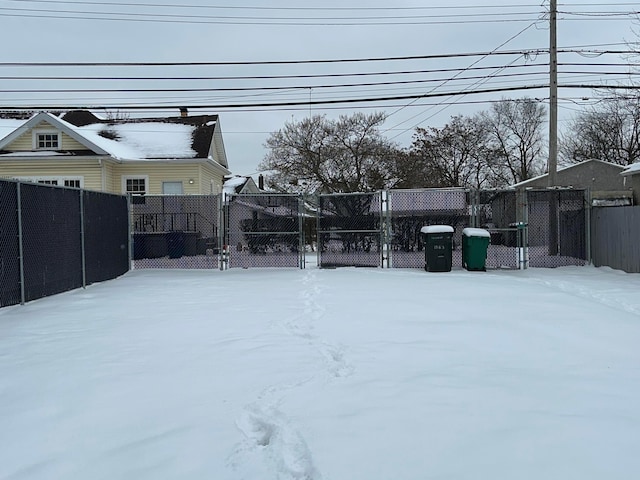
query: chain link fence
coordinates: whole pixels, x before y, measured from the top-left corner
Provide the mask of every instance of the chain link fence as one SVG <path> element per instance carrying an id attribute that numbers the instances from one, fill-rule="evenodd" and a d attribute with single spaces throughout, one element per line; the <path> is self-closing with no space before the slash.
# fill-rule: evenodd
<path id="1" fill-rule="evenodd" d="M 115 195 L 92 191 L 82 191 L 83 204 L 85 265 L 85 280 L 87 284 L 108 280 L 121 275 L 129 270 L 130 263 L 129 252 L 130 237 L 129 232 L 129 213 L 128 201 L 125 196 Z"/>
<path id="2" fill-rule="evenodd" d="M 0 180 L 0 307 L 17 304 L 22 301 L 21 288 L 20 243 L 20 221 L 18 205 L 18 183 Z"/>
<path id="3" fill-rule="evenodd" d="M 471 191 L 474 216 L 474 226 L 485 229 L 490 232 L 490 243 L 487 250 L 486 267 L 492 269 L 511 269 L 524 268 L 526 259 L 524 249 L 526 245 L 526 238 L 522 230 L 526 225 L 524 209 L 524 204 L 517 200 L 523 196 L 514 190 Z"/>
<path id="4" fill-rule="evenodd" d="M 0 185 L 2 227 L 0 235 L 0 245 L 2 253 L 0 257 L 0 306 L 22 303 L 88 285 L 94 282 L 114 278 L 129 270 L 128 233 L 128 211 L 126 198 L 100 193 L 90 193 L 77 189 L 1 180 Z"/>
<path id="5" fill-rule="evenodd" d="M 223 251 L 223 260 L 229 268 L 283 267 L 304 267 L 303 205 L 302 197 L 298 195 L 270 194 L 240 194 L 227 197 L 225 207 L 225 247 Z"/>
<path id="6" fill-rule="evenodd" d="M 589 259 L 587 246 L 588 196 L 584 190 L 561 190 L 533 190 L 527 192 L 528 214 L 528 264 L 532 267 L 555 267 L 573 265 L 584 265 L 588 263 Z"/>
<path id="7" fill-rule="evenodd" d="M 423 189 L 419 190 L 393 190 L 368 194 L 337 194 L 320 196 L 318 212 L 318 243 L 319 267 L 356 266 L 407 268 L 423 268 L 425 263 L 422 227 L 432 225 L 447 225 L 453 227 L 452 266 L 462 268 L 462 232 L 465 227 L 485 228 L 490 234 L 490 243 L 487 249 L 486 269 L 517 269 L 529 266 L 552 267 L 567 265 L 584 265 L 588 260 L 585 191 L 559 189 L 539 191 L 496 190 L 476 191 L 460 189 Z"/>
<path id="8" fill-rule="evenodd" d="M 131 205 L 133 240 L 133 254 L 134 268 L 183 268 L 216 269 L 220 267 L 219 256 L 221 249 L 221 222 L 220 213 L 221 195 L 199 195 L 153 196 L 131 196 Z"/>
<path id="9" fill-rule="evenodd" d="M 305 267 L 306 240 L 311 250 L 317 247 L 318 266 L 328 268 L 343 266 L 422 268 L 425 262 L 421 228 L 428 225 L 448 225 L 454 228 L 453 266 L 461 267 L 461 231 L 468 226 L 486 228 L 490 234 L 486 268 L 554 267 L 568 265 L 586 265 L 589 261 L 589 214 L 585 190 L 473 191 L 458 189 L 395 190 L 379 192 L 323 195 L 305 201 L 298 195 L 266 194 L 232 195 L 223 202 L 222 195 L 135 196 L 128 202 L 126 197 L 55 186 L 0 180 L 0 306 L 10 305 L 65 291 L 119 276 L 128 270 L 131 249 L 135 268 L 204 268 Z M 305 239 L 305 232 L 314 239 Z"/>
<path id="10" fill-rule="evenodd" d="M 425 190 L 393 190 L 388 192 L 387 216 L 389 223 L 389 230 L 388 234 L 390 250 L 390 266 L 397 268 L 423 268 L 425 264 L 423 237 L 420 232 L 422 227 L 432 225 L 446 225 L 454 227 L 452 259 L 452 265 L 457 266 L 462 266 L 462 259 L 460 247 L 462 242 L 462 230 L 469 225 L 470 219 L 468 201 L 468 193 L 463 189 L 427 189 Z"/>
<path id="11" fill-rule="evenodd" d="M 318 266 L 325 268 L 348 266 L 381 267 L 383 263 L 384 229 L 383 216 L 383 192 L 361 193 L 320 195 L 318 199 L 317 222 Z"/>

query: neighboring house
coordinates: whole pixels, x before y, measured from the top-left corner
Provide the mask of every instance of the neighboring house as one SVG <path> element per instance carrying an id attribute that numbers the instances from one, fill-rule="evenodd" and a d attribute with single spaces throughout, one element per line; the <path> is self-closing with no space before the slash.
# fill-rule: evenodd
<path id="1" fill-rule="evenodd" d="M 622 172 L 621 174 L 624 178 L 627 184 L 632 188 L 634 204 L 636 205 L 640 205 L 640 162 L 638 162 L 627 166 Z"/>
<path id="2" fill-rule="evenodd" d="M 10 178 L 122 194 L 209 194 L 222 192 L 224 177 L 230 175 L 218 115 L 187 116 L 183 109 L 182 116 L 163 118 L 100 119 L 89 111 L 77 110 L 59 114 L 40 112 L 28 119 L 0 118 L 0 178 Z"/>
<path id="3" fill-rule="evenodd" d="M 590 190 L 593 205 L 630 205 L 632 201 L 632 192 L 626 184 L 620 174 L 626 167 L 595 159 L 591 159 L 559 169 L 556 174 L 556 186 L 565 188 L 586 189 Z M 513 185 L 510 185 L 514 188 L 548 188 L 548 173 Z"/>
<path id="4" fill-rule="evenodd" d="M 227 195 L 248 194 L 265 193 L 255 182 L 251 176 L 229 176 L 225 178 L 223 186 L 223 192 Z"/>

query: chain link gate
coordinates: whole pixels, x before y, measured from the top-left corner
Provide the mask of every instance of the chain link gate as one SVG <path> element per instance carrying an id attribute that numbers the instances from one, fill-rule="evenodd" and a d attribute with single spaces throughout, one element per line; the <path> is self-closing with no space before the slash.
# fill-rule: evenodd
<path id="1" fill-rule="evenodd" d="M 383 192 L 369 193 L 329 194 L 319 196 L 317 211 L 318 267 L 326 268 L 348 266 L 371 267 L 381 267 L 383 263 L 384 230 L 383 215 Z"/>
<path id="2" fill-rule="evenodd" d="M 239 194 L 227 196 L 224 207 L 225 227 L 225 246 L 223 252 L 224 268 L 285 267 L 295 267 L 304 268 L 304 261 L 303 204 L 301 195 L 271 194 Z"/>
<path id="3" fill-rule="evenodd" d="M 169 195 L 157 196 L 131 196 L 133 244 L 133 259 L 135 268 L 185 268 L 216 269 L 220 267 L 219 256 L 221 250 L 220 209 L 221 195 Z"/>
<path id="4" fill-rule="evenodd" d="M 555 189 L 551 190 L 533 190 L 527 191 L 528 214 L 528 261 L 530 267 L 556 267 L 572 265 L 585 266 L 589 261 L 587 243 L 589 211 L 587 207 L 588 201 L 587 191 L 581 190 Z"/>
<path id="5" fill-rule="evenodd" d="M 511 269 L 526 268 L 526 227 L 526 214 L 523 196 L 514 190 L 485 190 L 471 192 L 473 209 L 474 226 L 485 229 L 490 232 L 490 242 L 487 251 L 486 267 L 492 269 Z"/>
<path id="6" fill-rule="evenodd" d="M 468 193 L 463 189 L 452 189 L 392 190 L 387 193 L 388 204 L 387 215 L 389 228 L 387 236 L 390 250 L 389 261 L 389 266 L 396 268 L 422 268 L 426 265 L 421 227 L 431 225 L 446 225 L 454 227 L 452 261 L 453 266 L 462 266 L 461 246 L 462 242 L 462 230 L 469 225 Z"/>

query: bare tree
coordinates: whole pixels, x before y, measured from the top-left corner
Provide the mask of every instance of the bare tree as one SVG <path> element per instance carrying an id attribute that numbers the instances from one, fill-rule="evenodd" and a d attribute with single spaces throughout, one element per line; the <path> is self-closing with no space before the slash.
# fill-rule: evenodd
<path id="1" fill-rule="evenodd" d="M 621 165 L 625 165 L 640 161 L 640 99 L 637 95 L 631 96 L 617 96 L 604 98 L 600 102 L 573 118 L 567 130 L 562 137 L 560 149 L 561 160 L 565 163 L 575 163 L 590 159 L 597 159 Z"/>
<path id="2" fill-rule="evenodd" d="M 378 129 L 386 117 L 380 113 L 368 115 L 357 113 L 351 116 L 342 116 L 337 120 L 329 120 L 325 117 L 317 115 L 298 122 L 289 122 L 280 130 L 271 134 L 264 145 L 270 150 L 258 168 L 272 172 L 267 175 L 267 185 L 278 191 L 299 192 L 325 192 L 329 193 L 371 191 L 395 185 L 393 163 L 399 154 L 398 148 L 382 136 Z"/>
<path id="3" fill-rule="evenodd" d="M 417 128 L 414 135 L 410 155 L 414 160 L 421 179 L 424 183 L 421 187 L 444 187 L 451 186 L 481 188 L 495 186 L 494 176 L 488 161 L 493 155 L 490 149 L 488 131 L 480 117 L 453 116 L 449 123 L 440 129 L 432 127 L 426 129 Z"/>
<path id="4" fill-rule="evenodd" d="M 502 177 L 502 182 L 507 184 L 516 183 L 526 180 L 542 173 L 544 169 L 546 152 L 543 130 L 546 114 L 545 108 L 536 100 L 525 98 L 526 99 L 504 100 L 494 104 L 489 112 L 483 112 L 482 116 L 489 133 L 495 173 Z"/>

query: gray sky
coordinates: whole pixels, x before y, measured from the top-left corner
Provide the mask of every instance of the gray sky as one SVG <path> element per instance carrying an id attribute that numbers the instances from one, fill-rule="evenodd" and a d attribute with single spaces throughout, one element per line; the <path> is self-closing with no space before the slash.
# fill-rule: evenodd
<path id="1" fill-rule="evenodd" d="M 166 111 L 133 112 L 129 115 L 163 116 L 177 114 L 179 105 L 208 106 L 190 113 L 219 113 L 231 171 L 238 174 L 255 174 L 266 150 L 262 146 L 269 133 L 280 129 L 286 121 L 298 121 L 311 114 L 324 114 L 331 118 L 355 112 L 385 111 L 389 116 L 382 129 L 401 146 L 408 147 L 415 127 L 442 126 L 455 114 L 470 114 L 490 107 L 490 100 L 528 96 L 546 102 L 548 95 L 546 88 L 518 91 L 333 105 L 313 105 L 308 102 L 341 99 L 374 99 L 548 84 L 548 55 L 535 50 L 549 48 L 548 3 L 522 0 L 507 7 L 491 0 L 450 0 L 422 5 L 416 1 L 329 0 L 309 3 L 289 0 L 237 1 L 163 0 L 69 0 L 0 0 L 0 41 L 4 48 L 0 63 L 1 107 L 11 106 L 116 106 L 140 105 L 171 106 Z M 560 65 L 560 84 L 629 84 L 625 57 L 618 54 L 597 55 L 594 51 L 627 50 L 625 42 L 637 40 L 637 16 L 623 14 L 640 10 L 639 2 L 576 1 L 571 3 L 559 2 L 558 47 L 581 52 L 559 54 Z M 590 90 L 560 89 L 560 127 L 585 105 L 598 100 Z M 15 65 L 11 62 L 130 63 L 247 62 L 240 65 L 97 66 L 38 66 Z M 450 55 L 445 58 L 323 63 L 262 64 L 258 62 L 426 57 L 437 55 Z M 227 105 L 271 103 L 300 102 L 299 107 L 221 107 Z M 82 89 L 140 89 L 136 92 L 78 92 Z M 516 51 L 510 55 L 458 56 L 467 53 L 493 53 L 501 51 Z M 192 91 L 148 91 L 155 89 L 188 89 Z M 154 80 L 129 80 L 136 76 Z M 69 92 L 44 91 L 58 88 Z"/>

